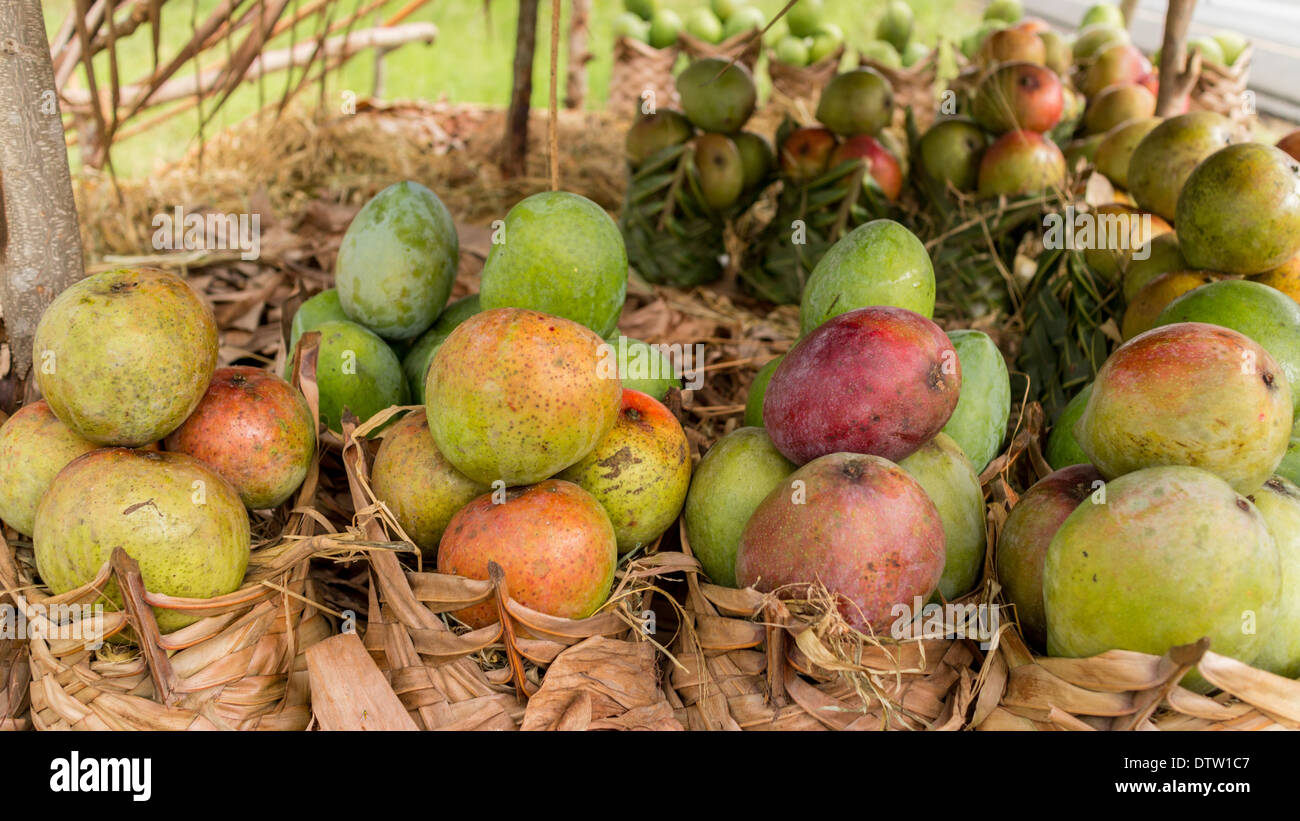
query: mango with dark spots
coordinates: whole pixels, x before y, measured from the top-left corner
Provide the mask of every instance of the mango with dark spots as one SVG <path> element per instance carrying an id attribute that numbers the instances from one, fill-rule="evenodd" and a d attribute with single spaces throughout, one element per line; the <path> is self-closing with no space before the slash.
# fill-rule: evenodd
<path id="1" fill-rule="evenodd" d="M 1004 523 L 996 548 L 997 577 L 1007 601 L 1014 606 L 1016 619 L 1026 640 L 1033 646 L 1040 649 L 1046 646 L 1047 625 L 1043 599 L 1043 574 L 1048 549 L 1057 531 L 1065 520 L 1080 504 L 1105 485 L 1102 475 L 1090 464 L 1076 464 L 1056 471 L 1040 480 L 1021 496 Z"/>
<path id="2" fill-rule="evenodd" d="M 713 583 L 729 587 L 736 587 L 735 559 L 742 531 L 757 507 L 796 467 L 777 450 L 762 427 L 741 427 L 724 436 L 710 448 L 700 461 L 692 478 L 683 513 L 686 537 L 692 551 Z"/>
<path id="3" fill-rule="evenodd" d="M 1243 275 L 1261 274 L 1285 263 L 1300 251 L 1300 163 L 1278 148 L 1258 143 L 1244 143 L 1225 147 L 1210 155 L 1192 172 L 1178 197 L 1176 223 L 1184 257 L 1195 267 Z"/>
<path id="4" fill-rule="evenodd" d="M 186 454 L 107 447 L 76 458 L 61 471 L 38 506 L 33 536 L 36 565 L 43 583 L 55 594 L 65 593 L 91 582 L 119 545 L 139 564 L 146 591 L 174 597 L 205 599 L 233 592 L 242 584 L 250 555 L 250 528 L 247 512 L 235 489 L 212 469 Z M 197 621 L 197 617 L 183 611 L 154 606 L 159 628 L 165 634 Z M 103 590 L 103 601 L 120 608 L 123 600 L 114 577 Z"/>
<path id="5" fill-rule="evenodd" d="M 512 307 L 552 314 L 585 325 L 603 338 L 615 330 L 626 296 L 628 265 L 626 249 L 617 224 L 599 205 L 584 197 L 559 190 L 534 194 L 513 206 L 506 216 L 499 240 L 493 243 L 482 272 L 480 299 L 483 310 Z"/>
<path id="6" fill-rule="evenodd" d="M 376 499 L 386 504 L 407 536 L 427 555 L 434 551 L 454 514 L 489 489 L 486 484 L 469 479 L 453 467 L 438 450 L 430 434 L 425 412 L 421 409 L 410 413 L 385 431 L 371 473 L 371 481 Z"/>
<path id="7" fill-rule="evenodd" d="M 954 411 L 941 431 L 950 436 L 972 462 L 977 473 L 981 472 L 998 453 L 1006 434 L 1011 402 L 1010 378 L 1005 358 L 988 334 L 974 330 L 954 330 L 947 333 L 960 363 L 962 386 Z"/>
<path id="8" fill-rule="evenodd" d="M 393 406 L 405 404 L 410 398 L 400 361 L 388 345 L 374 333 L 356 323 L 336 320 L 323 323 L 316 329 L 321 335 L 318 356 L 317 380 L 321 421 L 333 432 L 341 433 L 342 411 L 346 408 L 363 423 L 376 413 Z"/>
<path id="9" fill-rule="evenodd" d="M 522 605 L 548 615 L 578 620 L 593 615 L 608 599 L 613 583 L 618 554 L 614 529 L 600 503 L 580 487 L 564 480 L 550 479 L 534 485 L 513 488 L 480 496 L 454 514 L 438 546 L 437 566 L 440 573 L 488 580 L 490 561 L 502 567 L 510 596 Z M 475 629 L 497 622 L 496 604 L 491 600 L 452 613 L 457 618 Z"/>
<path id="10" fill-rule="evenodd" d="M 375 195 L 353 219 L 340 245 L 335 272 L 336 285 L 342 309 L 349 318 L 391 341 L 413 339 L 426 330 L 445 307 L 458 268 L 459 248 L 455 225 L 449 211 L 433 191 L 418 183 L 407 181 L 392 185 Z"/>
<path id="11" fill-rule="evenodd" d="M 488 484 L 501 479 L 508 486 L 531 484 L 554 475 L 589 455 L 614 426 L 621 406 L 622 388 L 616 365 L 607 354 L 608 346 L 588 328 L 557 316 L 513 308 L 501 308 L 480 312 L 461 323 L 439 347 L 425 381 L 426 409 L 433 439 L 449 462 L 471 479 Z"/>
<path id="12" fill-rule="evenodd" d="M 928 441 L 946 425 L 957 403 L 962 384 L 961 364 L 951 341 L 937 325 L 919 314 L 900 308 L 876 306 L 838 315 L 808 334 L 787 353 L 768 385 L 764 406 L 764 423 L 778 449 L 798 465 L 837 451 L 872 454 L 901 461 Z"/>
<path id="13" fill-rule="evenodd" d="M 435 322 L 404 355 L 402 363 L 413 400 L 420 405 L 424 403 L 424 382 L 430 365 L 438 347 L 455 328 L 468 317 L 480 312 L 481 308 L 479 296 L 474 294 L 451 303 L 444 309 Z"/>
<path id="14" fill-rule="evenodd" d="M 54 414 L 75 433 L 97 444 L 136 447 L 155 442 L 180 425 L 202 398 L 216 364 L 219 339 L 212 311 L 184 280 L 171 273 L 145 269 L 119 269 L 89 276 L 60 293 L 41 316 L 33 345 L 35 379 Z"/>
<path id="15" fill-rule="evenodd" d="M 57 474 L 74 458 L 98 448 L 97 444 L 78 435 L 60 421 L 53 413 L 44 399 L 20 408 L 0 426 L 0 520 L 27 536 L 32 535 L 37 505 Z"/>
<path id="16" fill-rule="evenodd" d="M 573 482 L 587 491 L 601 503 L 614 527 L 619 553 L 626 553 L 652 543 L 678 518 L 690 484 L 691 464 L 689 445 L 681 425 L 667 408 L 646 394 L 624 388 L 619 416 L 613 427 L 595 449 L 580 461 L 558 474 L 557 478 Z"/>
<path id="17" fill-rule="evenodd" d="M 278 376 L 256 368 L 239 366 L 217 369 L 205 395 L 192 415 L 165 439 L 167 451 L 189 454 L 212 468 L 233 486 L 249 509 L 271 509 L 288 500 L 304 481 L 316 450 L 314 419 L 303 395 Z"/>
<path id="18" fill-rule="evenodd" d="M 945 600 L 953 600 L 969 592 L 977 583 L 983 569 L 987 543 L 984 497 L 974 465 L 953 439 L 942 432 L 898 464 L 920 484 L 936 507 L 945 533 L 946 551 L 944 569 L 935 593 Z"/>
<path id="19" fill-rule="evenodd" d="M 1251 493 L 1272 476 L 1286 451 L 1293 423 L 1291 389 L 1277 362 L 1261 345 L 1235 330 L 1202 323 L 1182 323 L 1158 327 L 1125 343 L 1108 358 L 1097 375 L 1089 401 L 1075 429 L 1076 440 L 1090 460 L 1108 480 L 1148 467 L 1176 465 L 1197 467 L 1218 475 L 1240 493 Z"/>
<path id="20" fill-rule="evenodd" d="M 855 629 L 883 631 L 897 618 L 896 605 L 911 606 L 916 598 L 927 599 L 939 583 L 945 563 L 945 535 L 942 521 L 934 504 L 920 484 L 899 466 L 881 457 L 851 453 L 832 453 L 809 462 L 776 487 L 759 505 L 743 531 L 736 560 L 737 583 L 788 598 L 808 598 L 822 585 L 836 598 L 840 615 Z"/>
<path id="21" fill-rule="evenodd" d="M 1271 620 L 1258 625 L 1261 641 L 1260 651 L 1253 664 L 1259 668 L 1292 679 L 1300 678 L 1300 487 L 1285 478 L 1273 476 L 1251 497 L 1278 547 L 1281 573 L 1281 588 L 1278 607 Z"/>
<path id="22" fill-rule="evenodd" d="M 1099 498 L 1085 500 L 1065 519 L 1050 543 L 1044 568 L 1043 585 L 1049 655 L 1078 658 L 1118 649 L 1162 655 L 1172 647 L 1208 637 L 1215 652 L 1250 664 L 1264 643 L 1257 630 L 1243 630 L 1245 614 L 1254 614 L 1260 625 L 1271 623 L 1277 607 L 1281 584 L 1279 551 L 1258 508 L 1223 480 L 1206 471 L 1186 466 L 1162 466 L 1140 470 L 1107 482 Z M 1194 671 L 1184 678 L 1183 685 L 1204 693 L 1210 686 Z"/>

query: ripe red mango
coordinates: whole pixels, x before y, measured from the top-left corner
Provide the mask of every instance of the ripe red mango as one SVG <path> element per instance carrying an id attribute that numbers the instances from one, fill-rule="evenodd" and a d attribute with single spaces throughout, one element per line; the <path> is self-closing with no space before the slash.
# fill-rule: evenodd
<path id="1" fill-rule="evenodd" d="M 872 454 L 894 461 L 902 460 L 935 436 L 953 413 L 961 386 L 960 364 L 950 339 L 935 323 L 918 314 L 900 307 L 874 306 L 843 313 L 818 326 L 791 349 L 773 375 L 764 399 L 764 423 L 777 449 L 798 465 L 829 453 L 844 452 Z"/>

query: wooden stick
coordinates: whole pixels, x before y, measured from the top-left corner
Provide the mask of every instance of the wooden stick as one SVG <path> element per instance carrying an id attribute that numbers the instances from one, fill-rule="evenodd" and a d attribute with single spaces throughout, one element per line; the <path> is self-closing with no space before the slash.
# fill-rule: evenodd
<path id="1" fill-rule="evenodd" d="M 583 108 L 587 91 L 587 79 L 586 64 L 595 57 L 587 49 L 590 7 L 590 0 L 570 0 L 570 16 L 565 100 L 564 104 L 566 109 L 574 110 Z"/>
<path id="2" fill-rule="evenodd" d="M 158 698 L 167 706 L 174 706 L 179 701 L 176 693 L 177 677 L 168 657 L 161 647 L 161 636 L 153 610 L 144 600 L 145 590 L 139 564 L 120 547 L 115 547 L 111 555 L 110 564 L 116 576 L 130 623 L 136 631 L 136 637 L 154 682 Z"/>
<path id="3" fill-rule="evenodd" d="M 501 167 L 504 174 L 508 177 L 522 176 L 526 169 L 530 99 L 532 92 L 532 73 L 534 61 L 538 0 L 520 0 L 517 27 L 511 100 L 507 115 L 507 129 L 504 154 Z"/>
<path id="4" fill-rule="evenodd" d="M 1174 116 L 1181 107 L 1181 103 L 1191 91 L 1199 75 L 1201 66 L 1201 56 L 1198 50 L 1188 57 L 1186 47 L 1188 31 L 1197 0 L 1169 0 L 1163 37 L 1156 115 L 1160 117 Z"/>
<path id="5" fill-rule="evenodd" d="M 321 50 L 330 59 L 349 58 L 368 48 L 393 48 L 411 42 L 432 43 L 438 37 L 438 28 L 432 23 L 417 22 L 390 28 L 369 29 L 327 40 Z M 197 77 L 182 77 L 169 81 L 152 93 L 143 108 L 151 108 L 202 93 L 211 93 L 217 86 L 225 67 L 217 67 L 203 72 Z M 295 47 L 264 53 L 252 61 L 243 76 L 243 82 L 254 80 L 263 75 L 306 65 L 317 46 L 315 41 L 298 43 Z M 93 97 L 82 89 L 66 89 L 63 97 L 73 108 L 91 108 Z M 149 90 L 147 84 L 122 87 L 122 106 L 135 106 Z"/>
<path id="6" fill-rule="evenodd" d="M 558 53 L 560 37 L 561 0 L 552 0 L 551 10 L 550 65 L 548 123 L 548 138 L 551 190 L 556 191 L 560 189 L 559 172 L 558 122 Z"/>

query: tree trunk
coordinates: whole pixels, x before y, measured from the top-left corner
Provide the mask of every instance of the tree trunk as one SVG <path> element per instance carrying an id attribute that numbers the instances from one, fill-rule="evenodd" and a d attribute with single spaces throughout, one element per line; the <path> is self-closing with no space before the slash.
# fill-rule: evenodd
<path id="1" fill-rule="evenodd" d="M 1126 28 L 1131 31 L 1139 0 L 1122 0 L 1121 5 L 1121 11 L 1124 18 Z"/>
<path id="2" fill-rule="evenodd" d="M 1190 23 L 1197 0 L 1169 0 L 1163 36 L 1156 115 L 1162 117 L 1174 116 L 1182 107 L 1182 102 L 1191 91 L 1199 75 L 1201 62 L 1199 50 L 1189 60 L 1186 47 Z"/>
<path id="3" fill-rule="evenodd" d="M 521 176 L 525 172 L 528 137 L 528 127 L 538 11 L 538 0 L 520 0 L 518 15 L 511 101 L 507 116 L 507 131 L 502 170 L 507 177 Z"/>
<path id="4" fill-rule="evenodd" d="M 586 65 L 593 57 L 587 49 L 589 25 L 590 0 L 570 0 L 570 26 L 568 34 L 568 61 L 566 79 L 566 91 L 564 104 L 567 109 L 582 109 L 588 87 Z"/>
<path id="5" fill-rule="evenodd" d="M 84 275 L 82 248 L 49 46 L 39 0 L 0 0 L 0 90 L 0 182 L 0 308 L 12 357 L 12 375 L 19 384 L 29 376 L 32 363 L 32 343 L 38 319 L 55 296 Z"/>

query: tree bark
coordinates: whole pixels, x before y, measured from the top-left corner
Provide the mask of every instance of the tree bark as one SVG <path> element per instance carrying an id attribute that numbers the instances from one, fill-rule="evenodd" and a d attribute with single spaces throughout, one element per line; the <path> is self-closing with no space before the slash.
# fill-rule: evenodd
<path id="1" fill-rule="evenodd" d="M 586 66 L 593 56 L 587 49 L 589 26 L 590 0 L 570 0 L 570 26 L 568 34 L 568 61 L 566 79 L 566 89 L 564 105 L 568 109 L 582 109 L 588 88 Z"/>
<path id="2" fill-rule="evenodd" d="M 1181 110 L 1183 100 L 1191 91 L 1199 75 L 1201 64 L 1201 57 L 1199 51 L 1188 58 L 1186 46 L 1190 24 L 1197 0 L 1169 0 L 1163 36 L 1156 115 L 1162 117 L 1173 116 Z"/>
<path id="3" fill-rule="evenodd" d="M 511 102 L 508 110 L 505 152 L 502 164 L 502 172 L 509 177 L 521 176 L 525 172 L 528 137 L 528 127 L 538 11 L 538 0 L 520 0 L 517 26 Z"/>
<path id="4" fill-rule="evenodd" d="M 1121 10 L 1125 23 L 1126 28 L 1131 30 L 1133 25 L 1133 21 L 1138 5 L 1139 0 L 1122 0 L 1121 5 Z"/>
<path id="5" fill-rule="evenodd" d="M 28 377 L 32 363 L 32 341 L 40 315 L 57 294 L 84 276 L 82 247 L 49 45 L 39 0 L 0 0 L 0 129 L 0 309 L 12 357 L 12 376 L 20 382 Z"/>

